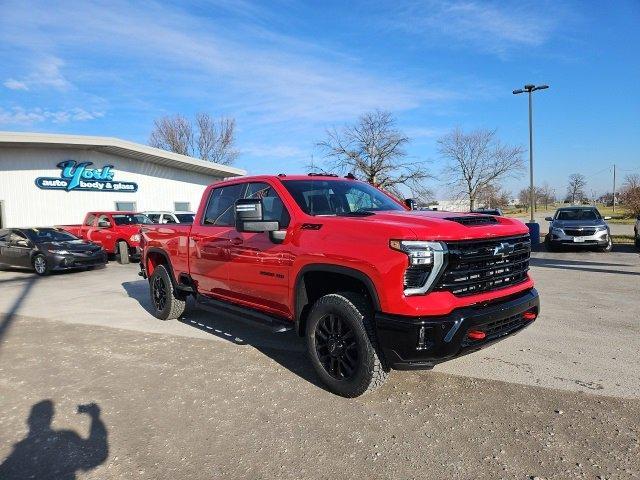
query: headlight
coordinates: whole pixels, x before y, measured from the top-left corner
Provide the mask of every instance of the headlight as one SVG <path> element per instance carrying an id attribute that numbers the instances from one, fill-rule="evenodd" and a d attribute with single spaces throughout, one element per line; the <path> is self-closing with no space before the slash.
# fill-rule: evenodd
<path id="1" fill-rule="evenodd" d="M 135 234 L 130 237 L 130 241 L 135 242 L 139 242 L 140 240 L 140 236 L 139 234 Z"/>
<path id="2" fill-rule="evenodd" d="M 70 252 L 66 250 L 48 250 L 49 253 L 64 255 L 70 254 Z"/>
<path id="3" fill-rule="evenodd" d="M 408 266 L 405 272 L 404 281 L 404 294 L 411 295 L 424 294 L 430 289 L 444 266 L 445 262 L 446 245 L 440 242 L 397 240 L 390 240 L 389 244 L 390 248 L 406 254 L 408 259 Z"/>

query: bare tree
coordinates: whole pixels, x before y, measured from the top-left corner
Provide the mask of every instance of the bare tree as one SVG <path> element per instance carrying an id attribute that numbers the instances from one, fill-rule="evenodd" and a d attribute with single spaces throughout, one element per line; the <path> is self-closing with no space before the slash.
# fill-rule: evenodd
<path id="1" fill-rule="evenodd" d="M 620 194 L 621 201 L 630 212 L 635 216 L 640 215 L 640 174 L 628 174 L 625 178 Z"/>
<path id="2" fill-rule="evenodd" d="M 586 196 L 585 192 L 586 182 L 586 178 L 581 174 L 575 173 L 570 175 L 567 188 L 567 195 L 570 199 L 572 204 L 576 204 L 576 200 L 582 202 Z"/>
<path id="3" fill-rule="evenodd" d="M 327 130 L 325 139 L 316 144 L 325 154 L 327 170 L 353 173 L 368 182 L 393 194 L 399 198 L 403 197 L 399 187 L 404 186 L 410 189 L 412 195 L 425 201 L 432 196 L 430 191 L 425 185 L 425 181 L 433 177 L 424 169 L 424 162 L 408 160 L 406 149 L 409 139 L 396 127 L 394 118 L 390 112 L 377 110 L 362 115 L 354 125 L 347 126 L 340 130 L 334 128 Z"/>
<path id="4" fill-rule="evenodd" d="M 556 200 L 556 195 L 555 190 L 549 184 L 545 182 L 542 186 L 537 189 L 536 196 L 539 202 L 545 205 L 545 210 L 547 210 L 550 203 L 554 203 Z"/>
<path id="5" fill-rule="evenodd" d="M 509 177 L 515 177 L 524 167 L 524 162 L 522 156 L 524 149 L 520 146 L 513 146 L 501 143 L 497 138 L 495 130 L 477 130 L 466 134 L 461 129 L 457 128 L 438 140 L 440 154 L 448 163 L 444 172 L 449 184 L 458 191 L 458 195 L 468 197 L 471 209 L 475 209 L 475 204 L 480 191 L 490 185 L 496 184 Z"/>
<path id="6" fill-rule="evenodd" d="M 505 190 L 501 187 L 490 184 L 480 189 L 476 198 L 476 202 L 477 206 L 489 208 L 503 208 L 509 205 L 511 198 L 511 193 Z"/>
<path id="7" fill-rule="evenodd" d="M 154 147 L 185 155 L 193 156 L 204 160 L 227 165 L 233 164 L 238 156 L 238 151 L 234 148 L 235 140 L 235 120 L 223 117 L 215 119 L 206 113 L 197 113 L 194 124 L 182 115 L 166 116 L 154 121 L 154 128 L 150 136 L 149 144 Z"/>

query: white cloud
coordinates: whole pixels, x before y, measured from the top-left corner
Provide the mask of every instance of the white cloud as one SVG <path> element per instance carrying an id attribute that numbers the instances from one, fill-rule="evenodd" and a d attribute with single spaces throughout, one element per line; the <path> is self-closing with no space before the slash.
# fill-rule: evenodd
<path id="1" fill-rule="evenodd" d="M 9 110 L 4 109 L 0 107 L 0 125 L 31 125 L 39 123 L 50 122 L 58 124 L 73 121 L 87 121 L 102 117 L 105 113 L 97 111 L 90 111 L 80 108 L 74 108 L 67 110 L 51 110 L 39 108 L 27 109 L 20 107 L 14 107 Z"/>
<path id="2" fill-rule="evenodd" d="M 22 79 L 9 78 L 2 84 L 7 88 L 14 90 L 29 90 L 41 88 L 52 88 L 58 90 L 66 90 L 72 86 L 70 82 L 65 78 L 61 71 L 64 63 L 61 59 L 53 56 L 49 56 L 40 58 L 34 62 L 33 71 Z"/>
<path id="3" fill-rule="evenodd" d="M 556 3 L 520 1 L 510 2 L 432 0 L 400 4 L 396 10 L 397 14 L 391 16 L 391 20 L 385 20 L 385 23 L 423 37 L 429 41 L 440 44 L 446 42 L 450 45 L 465 45 L 486 53 L 502 55 L 517 47 L 538 47 L 548 42 L 562 23 L 567 21 L 568 15 L 561 5 Z"/>
<path id="4" fill-rule="evenodd" d="M 2 84 L 7 88 L 13 90 L 27 90 L 29 89 L 26 83 L 24 82 L 9 78 Z"/>
<path id="5" fill-rule="evenodd" d="M 108 4 L 63 2 L 54 9 L 25 8 L 20 2 L 4 8 L 11 16 L 0 24 L 0 39 L 33 50 L 47 44 L 59 51 L 73 51 L 76 57 L 102 58 L 116 55 L 118 60 L 144 68 L 144 75 L 161 77 L 171 75 L 180 76 L 181 86 L 175 93 L 182 96 L 190 92 L 203 103 L 222 98 L 234 108 L 234 113 L 265 123 L 288 121 L 331 122 L 349 119 L 366 110 L 377 108 L 399 111 L 413 109 L 426 103 L 447 100 L 459 96 L 446 88 L 412 84 L 408 79 L 392 74 L 378 74 L 343 54 L 279 34 L 272 34 L 266 28 L 247 27 L 239 22 L 220 22 L 212 24 L 210 18 L 186 13 L 178 8 L 152 2 L 137 4 L 115 1 Z M 48 85 L 63 88 L 66 82 L 58 65 L 51 65 Z M 242 14 L 260 16 L 262 11 L 243 1 Z M 112 72 L 111 66 L 92 61 L 92 67 Z M 144 79 L 131 87 L 144 90 Z M 216 8 L 224 8 L 229 2 L 219 1 Z M 17 79 L 31 86 L 26 79 Z"/>

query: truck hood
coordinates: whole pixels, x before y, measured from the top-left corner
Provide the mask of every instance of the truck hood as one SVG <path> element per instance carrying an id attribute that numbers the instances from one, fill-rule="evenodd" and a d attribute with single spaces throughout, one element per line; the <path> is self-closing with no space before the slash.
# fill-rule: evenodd
<path id="1" fill-rule="evenodd" d="M 349 216 L 327 217 L 337 221 L 353 223 L 354 228 L 364 228 L 378 230 L 389 230 L 401 238 L 410 239 L 412 232 L 415 239 L 426 240 L 464 240 L 521 235 L 528 233 L 528 228 L 519 220 L 503 217 L 453 212 L 431 211 L 385 211 L 366 216 Z"/>

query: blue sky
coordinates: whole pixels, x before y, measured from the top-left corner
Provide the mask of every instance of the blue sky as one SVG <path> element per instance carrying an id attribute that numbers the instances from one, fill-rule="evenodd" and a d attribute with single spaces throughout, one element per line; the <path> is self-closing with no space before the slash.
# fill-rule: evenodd
<path id="1" fill-rule="evenodd" d="M 497 129 L 502 140 L 528 146 L 526 96 L 512 96 L 511 91 L 529 82 L 550 84 L 551 89 L 537 93 L 534 101 L 536 180 L 549 183 L 563 195 L 568 174 L 578 172 L 587 176 L 589 191 L 603 192 L 611 188 L 611 164 L 617 163 L 620 175 L 640 171 L 640 55 L 640 2 L 595 2 L 490 2 L 472 1 L 260 2 L 224 0 L 167 3 L 110 1 L 106 2 L 40 2 L 0 0 L 0 130 L 54 132 L 114 136 L 146 144 L 154 118 L 167 114 L 204 112 L 235 117 L 238 125 L 239 166 L 253 173 L 303 172 L 312 155 L 318 162 L 322 155 L 314 146 L 327 128 L 351 122 L 361 113 L 377 108 L 391 110 L 412 140 L 409 153 L 438 176 L 442 169 L 435 140 L 454 127 Z M 527 184 L 526 175 L 505 185 L 514 193 Z M 446 197 L 446 188 L 433 181 L 438 197 Z"/>

